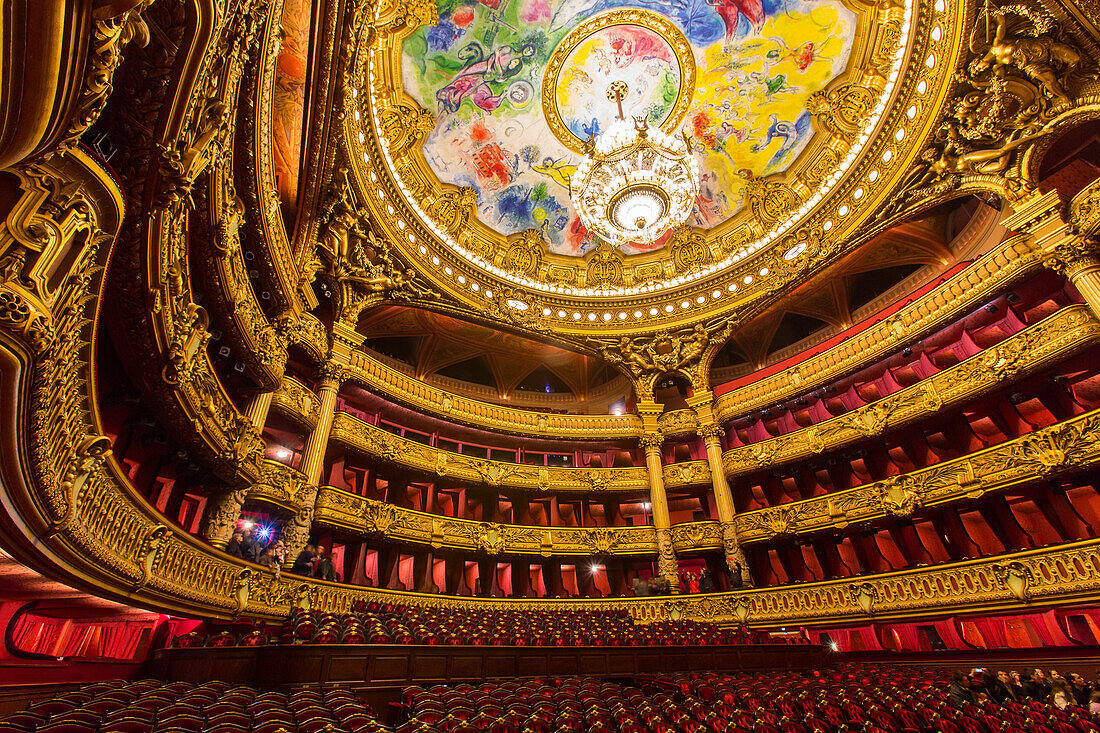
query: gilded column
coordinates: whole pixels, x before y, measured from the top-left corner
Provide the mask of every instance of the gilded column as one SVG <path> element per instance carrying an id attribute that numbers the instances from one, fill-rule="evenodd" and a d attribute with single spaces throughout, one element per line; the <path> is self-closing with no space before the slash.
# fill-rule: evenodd
<path id="1" fill-rule="evenodd" d="M 255 395 L 252 399 L 247 407 L 246 414 L 249 420 L 258 432 L 262 434 L 265 426 L 268 413 L 273 400 L 274 392 L 263 392 Z"/>
<path id="2" fill-rule="evenodd" d="M 747 560 L 738 540 L 735 522 L 736 512 L 731 490 L 725 475 L 720 438 L 724 431 L 721 427 L 712 423 L 708 423 L 699 427 L 697 432 L 704 442 L 712 481 L 712 488 L 722 530 L 723 544 L 726 561 L 731 573 L 736 572 L 739 564 L 742 586 L 752 585 Z"/>
<path id="3" fill-rule="evenodd" d="M 344 378 L 344 369 L 334 362 L 326 362 L 321 369 L 318 387 L 319 407 L 317 421 L 305 444 L 299 469 L 305 477 L 305 487 L 300 510 L 285 527 L 283 537 L 287 545 L 286 567 L 290 567 L 308 541 L 319 484 L 321 477 L 331 429 L 334 421 L 337 392 Z"/>
<path id="4" fill-rule="evenodd" d="M 225 549 L 240 517 L 242 507 L 250 487 L 241 487 L 213 495 L 206 505 L 201 533 L 217 549 Z M 246 414 L 251 424 L 256 430 L 258 434 L 262 434 L 273 398 L 273 392 L 263 392 L 255 395 L 247 406 Z"/>
<path id="5" fill-rule="evenodd" d="M 678 567 L 673 548 L 670 519 L 664 483 L 661 453 L 662 436 L 659 430 L 654 432 L 644 433 L 639 442 L 645 451 L 648 476 L 649 480 L 651 508 L 658 549 L 658 570 L 660 575 L 667 578 L 674 592 L 679 588 Z"/>
<path id="6" fill-rule="evenodd" d="M 206 506 L 201 533 L 211 545 L 218 549 L 224 550 L 232 536 L 233 532 L 240 517 L 243 504 L 250 487 L 245 486 L 219 493 L 211 497 Z"/>

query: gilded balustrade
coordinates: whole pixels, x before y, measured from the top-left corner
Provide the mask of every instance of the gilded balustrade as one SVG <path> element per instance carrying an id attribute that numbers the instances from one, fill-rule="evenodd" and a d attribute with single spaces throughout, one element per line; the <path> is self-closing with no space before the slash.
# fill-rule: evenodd
<path id="1" fill-rule="evenodd" d="M 1015 438 L 999 445 L 911 472 L 849 489 L 783 505 L 739 513 L 733 521 L 740 543 L 747 544 L 835 529 L 892 516 L 907 517 L 921 509 L 979 497 L 1050 476 L 1083 468 L 1100 461 L 1100 409 Z M 454 522 L 464 528 L 480 523 L 449 518 L 375 502 L 330 486 L 321 491 L 329 508 L 325 521 L 423 544 L 443 542 L 435 530 Z M 504 535 L 515 532 L 514 552 L 542 551 L 548 554 L 578 554 L 583 548 L 565 528 L 540 528 L 493 524 Z M 719 522 L 703 522 L 672 526 L 672 540 L 677 552 L 692 546 L 686 538 L 698 535 L 703 547 L 722 547 Z M 652 536 L 652 528 L 615 527 L 602 529 L 609 535 L 620 536 L 611 545 L 622 548 L 638 546 L 633 538 L 643 529 Z M 384 529 L 376 529 L 363 512 L 385 512 Z M 478 547 L 465 528 L 450 533 L 470 539 L 466 544 L 449 546 Z M 548 530 L 553 529 L 553 540 L 546 540 Z M 704 529 L 688 529 L 696 523 Z M 350 525 L 347 517 L 357 518 Z"/>
<path id="2" fill-rule="evenodd" d="M 732 477 L 813 457 L 827 451 L 835 450 L 927 418 L 945 409 L 954 407 L 1050 366 L 1094 343 L 1100 338 L 1100 324 L 1086 305 L 1075 305 L 1060 310 L 998 344 L 908 387 L 836 417 L 777 437 L 728 450 L 722 455 L 726 475 Z"/>
<path id="3" fill-rule="evenodd" d="M 431 546 L 435 548 L 447 547 L 491 554 L 555 555 L 655 555 L 657 546 L 654 530 L 651 526 L 629 527 L 543 527 L 481 522 L 437 515 L 399 507 L 360 496 L 332 487 L 322 487 L 318 495 L 314 517 L 316 521 L 383 537 L 387 539 Z"/>
<path id="4" fill-rule="evenodd" d="M 1018 610 L 1045 603 L 1084 602 L 1100 596 L 1100 539 L 1060 546 L 892 573 L 726 593 L 633 598 L 548 600 L 475 599 L 359 588 L 311 582 L 297 591 L 300 596 L 309 596 L 313 608 L 338 613 L 349 611 L 356 601 L 379 600 L 433 608 L 541 609 L 625 609 L 637 622 L 688 619 L 728 624 L 808 626 L 875 621 L 922 619 L 934 616 Z M 284 577 L 279 596 L 292 597 L 293 581 Z"/>
<path id="5" fill-rule="evenodd" d="M 1089 466 L 1100 460 L 1100 410 L 1094 410 L 992 447 L 915 471 L 857 487 L 783 505 L 738 514 L 735 521 L 741 543 L 758 542 L 781 537 L 833 529 L 892 515 L 906 517 L 919 509 L 980 497 L 985 494 Z"/>
<path id="6" fill-rule="evenodd" d="M 1010 238 L 957 274 L 889 317 L 833 347 L 772 375 L 726 393 L 715 399 L 714 411 L 716 419 L 720 424 L 809 392 L 863 369 L 958 319 L 1019 279 L 1043 265 L 1043 253 L 1024 236 Z"/>
<path id="7" fill-rule="evenodd" d="M 320 403 L 319 397 L 311 390 L 299 381 L 290 376 L 284 376 L 279 388 L 273 395 L 273 404 L 282 412 L 307 430 L 312 430 L 317 422 Z"/>
<path id="8" fill-rule="evenodd" d="M 265 459 L 261 468 L 259 480 L 248 488 L 246 499 L 264 501 L 279 506 L 293 515 L 303 511 L 309 493 L 304 474 L 297 470 L 272 460 Z"/>
<path id="9" fill-rule="evenodd" d="M 477 400 L 433 386 L 391 367 L 361 351 L 354 351 L 347 362 L 349 379 L 359 382 L 375 393 L 384 395 L 415 410 L 448 420 L 488 430 L 540 438 L 584 440 L 610 440 L 638 437 L 642 425 L 637 415 L 576 415 L 545 413 L 502 406 Z"/>
<path id="10" fill-rule="evenodd" d="M 929 417 L 946 407 L 959 405 L 1011 381 L 1049 366 L 1098 340 L 1100 324 L 1083 304 L 1068 307 L 952 367 L 879 400 L 829 420 L 776 438 L 726 451 L 722 457 L 727 476 L 733 477 L 811 457 Z M 599 469 L 538 467 L 474 458 L 424 445 L 393 435 L 347 413 L 337 414 L 333 438 L 379 458 L 436 475 L 496 486 L 554 491 L 639 491 L 645 487 L 645 471 L 642 467 Z M 699 460 L 663 465 L 662 470 L 666 486 L 677 489 L 710 485 L 711 475 L 707 461 Z M 291 405 L 299 414 L 314 403 L 306 389 L 290 379 L 275 397 L 278 404 Z"/>
<path id="11" fill-rule="evenodd" d="M 561 468 L 509 463 L 476 458 L 424 445 L 392 434 L 345 412 L 338 412 L 333 425 L 331 439 L 386 461 L 444 478 L 499 487 L 561 492 L 648 492 L 647 473 L 644 467 L 616 468 Z"/>

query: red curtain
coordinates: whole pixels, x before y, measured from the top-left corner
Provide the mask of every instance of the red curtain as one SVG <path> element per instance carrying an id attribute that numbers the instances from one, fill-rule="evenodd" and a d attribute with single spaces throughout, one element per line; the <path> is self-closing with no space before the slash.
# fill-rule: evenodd
<path id="1" fill-rule="evenodd" d="M 432 579 L 437 588 L 442 592 L 446 589 L 446 561 L 443 559 L 433 559 L 432 574 Z"/>
<path id="2" fill-rule="evenodd" d="M 899 651 L 925 651 L 921 647 L 921 636 L 918 632 L 914 624 L 900 624 L 893 627 L 893 630 L 897 636 L 897 640 L 900 645 Z"/>
<path id="3" fill-rule="evenodd" d="M 1003 620 L 999 618 L 978 618 L 970 620 L 975 626 L 981 635 L 988 649 L 1006 648 L 1008 645 Z"/>
<path id="4" fill-rule="evenodd" d="M 44 617 L 26 613 L 19 620 L 13 632 L 13 644 L 22 651 L 55 656 L 96 656 L 115 659 L 132 659 L 136 653 L 143 631 L 154 628 L 159 618 L 144 616 L 133 620 L 71 619 Z M 97 636 L 99 644 L 89 643 L 95 641 Z"/>
<path id="5" fill-rule="evenodd" d="M 511 564 L 498 564 L 496 574 L 497 582 L 497 586 L 505 597 L 511 596 L 513 591 L 511 576 Z"/>
<path id="6" fill-rule="evenodd" d="M 946 620 L 944 621 L 937 621 L 932 624 L 946 646 L 951 649 L 965 650 L 970 648 L 962 638 L 953 620 Z"/>
<path id="7" fill-rule="evenodd" d="M 1077 645 L 1081 643 L 1066 635 L 1054 611 L 1048 611 L 1041 614 L 1034 614 L 1027 617 L 1032 623 L 1032 627 L 1044 646 L 1054 646 L 1063 647 Z"/>
<path id="8" fill-rule="evenodd" d="M 24 614 L 18 621 L 13 633 L 13 643 L 16 648 L 26 652 L 51 655 L 57 656 L 53 648 L 59 637 L 66 620 L 41 617 L 30 614 Z"/>
<path id="9" fill-rule="evenodd" d="M 404 590 L 415 590 L 414 569 L 414 558 L 411 556 L 401 556 L 399 563 L 398 579 L 401 583 Z"/>
<path id="10" fill-rule="evenodd" d="M 84 649 L 85 643 L 97 628 L 93 625 L 82 625 L 72 629 L 61 655 L 67 657 L 81 655 L 90 655 L 94 656 L 98 653 L 96 649 L 92 649 L 88 650 Z"/>
<path id="11" fill-rule="evenodd" d="M 152 622 L 141 620 L 143 621 L 124 621 L 101 625 L 101 656 L 116 659 L 131 659 L 135 656 L 143 630 L 153 628 Z"/>

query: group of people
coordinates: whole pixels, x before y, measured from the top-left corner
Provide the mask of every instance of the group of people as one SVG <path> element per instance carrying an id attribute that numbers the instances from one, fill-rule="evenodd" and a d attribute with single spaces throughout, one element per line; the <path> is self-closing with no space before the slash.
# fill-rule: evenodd
<path id="1" fill-rule="evenodd" d="M 277 576 L 281 576 L 281 571 L 286 562 L 288 549 L 286 544 L 281 538 L 265 543 L 251 525 L 245 524 L 235 530 L 226 548 L 227 554 L 256 563 L 273 571 Z M 307 544 L 297 557 L 292 567 L 292 573 L 336 582 L 338 578 L 330 552 L 315 544 Z"/>
<path id="2" fill-rule="evenodd" d="M 265 543 L 260 536 L 251 525 L 245 524 L 236 528 L 226 548 L 226 552 L 235 557 L 243 559 L 271 568 L 281 568 L 286 559 L 287 549 L 286 544 L 281 538 Z"/>
<path id="3" fill-rule="evenodd" d="M 697 573 L 689 571 L 680 573 L 681 593 L 710 593 L 720 589 L 715 586 L 713 577 L 708 568 L 703 568 Z M 730 589 L 735 590 L 742 588 L 742 567 L 740 563 L 734 563 L 726 567 L 724 573 Z"/>
<path id="4" fill-rule="evenodd" d="M 968 675 L 957 671 L 953 676 L 950 697 L 952 704 L 961 709 L 966 704 L 977 704 L 984 698 L 1000 704 L 1010 701 L 1034 700 L 1053 704 L 1064 710 L 1067 706 L 1077 706 L 1088 709 L 1091 714 L 1100 714 L 1100 690 L 1086 681 L 1082 675 L 1072 672 L 1064 676 L 1052 669 L 1049 678 L 1041 669 L 1033 668 L 1024 673 L 974 669 Z"/>
<path id="5" fill-rule="evenodd" d="M 328 581 L 339 581 L 334 565 L 331 552 L 315 544 L 307 544 L 295 560 L 292 570 L 295 574 L 313 577 Z"/>
<path id="6" fill-rule="evenodd" d="M 714 584 L 708 569 L 704 568 L 698 573 L 689 572 L 682 572 L 680 579 L 682 593 L 706 593 L 715 592 Z"/>

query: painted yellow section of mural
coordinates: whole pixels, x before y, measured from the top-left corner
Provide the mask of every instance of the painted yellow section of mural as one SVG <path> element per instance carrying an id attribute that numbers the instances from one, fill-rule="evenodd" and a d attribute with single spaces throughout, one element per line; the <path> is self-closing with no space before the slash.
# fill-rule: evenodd
<path id="1" fill-rule="evenodd" d="M 804 106 L 809 94 L 824 87 L 836 74 L 835 61 L 848 55 L 843 31 L 847 22 L 837 5 L 819 4 L 804 13 L 790 11 L 768 18 L 754 37 L 734 45 L 716 44 L 706 49 L 706 58 L 686 125 L 699 151 L 702 174 L 701 191 L 694 213 L 694 224 L 706 228 L 724 220 L 741 208 L 743 188 L 749 174 L 758 178 L 785 170 L 811 138 L 810 116 Z"/>
<path id="2" fill-rule="evenodd" d="M 684 63 L 692 63 L 696 76 L 682 130 L 694 139 L 703 180 L 691 223 L 712 228 L 741 210 L 745 180 L 786 170 L 814 134 L 804 102 L 847 68 L 857 17 L 838 0 L 438 0 L 439 23 L 420 29 L 403 42 L 402 86 L 417 102 L 437 115 L 437 126 L 421 148 L 430 166 L 443 182 L 472 188 L 477 192 L 479 220 L 503 235 L 536 228 L 551 252 L 582 257 L 600 244 L 581 224 L 569 201 L 569 180 L 581 158 L 553 132 L 539 101 L 547 84 L 557 115 L 575 138 L 585 139 L 608 128 L 618 111 L 605 95 L 611 81 L 626 81 L 631 91 L 622 111 L 629 116 L 645 116 L 655 123 L 668 115 L 684 80 Z M 677 28 L 676 39 L 628 20 L 630 8 L 662 16 Z M 579 43 L 563 44 L 572 29 L 604 14 L 615 21 Z M 662 238 L 650 245 L 624 244 L 621 250 L 628 255 L 665 246 Z M 680 59 L 674 49 L 689 42 Z"/>

